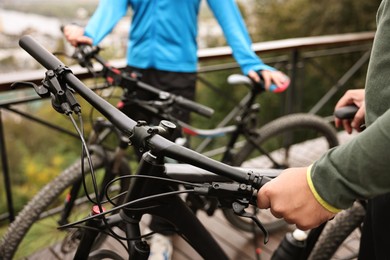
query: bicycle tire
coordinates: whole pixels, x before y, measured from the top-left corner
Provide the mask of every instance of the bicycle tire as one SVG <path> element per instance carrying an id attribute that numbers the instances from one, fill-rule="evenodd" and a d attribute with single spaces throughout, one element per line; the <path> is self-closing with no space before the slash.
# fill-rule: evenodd
<path id="1" fill-rule="evenodd" d="M 317 241 L 310 255 L 309 260 L 326 260 L 331 259 L 338 249 L 354 230 L 358 228 L 362 225 L 366 212 L 364 208 L 360 202 L 356 202 L 352 207 L 337 214 L 335 218 L 327 223 L 325 227 Z"/>
<path id="2" fill-rule="evenodd" d="M 46 185 L 38 192 L 20 212 L 12 223 L 11 223 L 3 237 L 0 244 L 0 259 L 12 259 L 26 236 L 28 232 L 33 226 L 38 224 L 41 214 L 45 212 L 56 200 L 65 191 L 73 185 L 73 183 L 81 178 L 81 160 L 78 160 Z M 95 171 L 105 166 L 105 158 L 108 158 L 94 153 L 91 156 L 92 161 Z M 130 170 L 125 160 L 121 164 L 120 171 L 122 175 L 130 174 Z M 50 242 L 44 246 L 46 247 L 54 243 L 55 239 L 46 233 L 44 236 L 38 237 L 35 241 L 37 242 L 47 236 Z M 89 172 L 90 168 L 85 158 L 84 160 L 85 172 Z M 120 189 L 123 190 L 127 188 L 127 184 L 121 183 Z M 49 232 L 54 233 L 55 229 L 52 225 Z M 86 217 L 85 213 L 80 217 Z M 29 252 L 26 254 L 31 254 L 36 252 Z M 52 222 L 56 222 L 54 218 Z"/>
<path id="3" fill-rule="evenodd" d="M 292 149 L 303 149 L 298 146 L 294 147 L 296 134 L 301 135 L 295 141 L 300 143 L 301 141 L 315 140 L 322 143 L 316 147 L 317 150 L 322 149 L 317 154 L 321 154 L 330 148 L 338 145 L 339 143 L 335 129 L 326 122 L 322 117 L 310 114 L 298 113 L 281 117 L 270 122 L 256 131 L 255 136 L 254 143 L 263 149 L 267 149 L 268 143 L 272 143 L 268 152 L 272 157 L 271 150 L 275 156 L 272 158 L 279 161 L 279 165 L 275 167 L 266 156 L 262 156 L 260 161 L 255 153 L 256 147 L 248 141 L 235 156 L 233 163 L 234 166 L 238 166 L 260 168 L 283 168 L 303 166 L 307 166 L 317 158 L 313 158 L 297 163 L 303 158 L 288 158 L 291 154 L 285 151 Z M 252 209 L 258 212 L 257 215 L 262 222 L 265 228 L 270 232 L 278 230 L 286 225 L 285 221 L 273 217 L 269 211 L 264 210 Z M 247 232 L 253 232 L 253 223 L 246 219 L 238 216 L 230 209 L 224 209 L 223 212 L 226 218 L 231 224 L 237 228 Z M 276 141 L 286 141 L 281 139 L 289 133 L 292 143 L 287 143 L 288 149 L 284 149 L 282 145 L 275 146 Z M 252 157 L 256 157 L 256 161 L 248 162 Z M 312 156 L 314 157 L 313 151 L 311 151 Z M 292 156 L 295 151 L 291 151 Z M 256 231 L 261 232 L 257 228 Z M 274 157 L 279 155 L 279 158 Z"/>

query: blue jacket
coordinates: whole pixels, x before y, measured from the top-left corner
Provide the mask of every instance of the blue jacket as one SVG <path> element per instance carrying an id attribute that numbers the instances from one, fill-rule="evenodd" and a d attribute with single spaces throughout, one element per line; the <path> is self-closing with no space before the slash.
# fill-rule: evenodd
<path id="1" fill-rule="evenodd" d="M 85 35 L 91 37 L 96 46 L 112 30 L 117 23 L 127 12 L 129 5 L 133 9 L 133 14 L 128 43 L 127 58 L 128 65 L 140 68 L 153 68 L 161 70 L 179 72 L 195 72 L 197 68 L 197 19 L 201 0 L 101 0 L 98 7 L 85 28 Z M 275 70 L 262 62 L 251 49 L 251 40 L 247 31 L 241 15 L 234 0 L 207 0 L 210 7 L 223 30 L 227 41 L 233 51 L 233 55 L 243 71 L 246 75 L 250 70 Z"/>

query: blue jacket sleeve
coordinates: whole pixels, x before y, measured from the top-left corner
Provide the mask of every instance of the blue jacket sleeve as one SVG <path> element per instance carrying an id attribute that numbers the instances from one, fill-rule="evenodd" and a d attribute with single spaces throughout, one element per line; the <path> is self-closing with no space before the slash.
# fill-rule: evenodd
<path id="1" fill-rule="evenodd" d="M 93 44 L 96 45 L 100 43 L 106 35 L 110 33 L 114 27 L 122 17 L 126 14 L 128 5 L 128 0 L 115 0 L 116 4 L 112 4 L 112 0 L 100 0 L 97 8 L 86 26 L 84 35 L 89 37 L 93 39 Z"/>
<path id="2" fill-rule="evenodd" d="M 258 71 L 259 70 L 275 70 L 275 69 L 264 64 L 260 58 L 255 54 L 251 47 L 252 43 L 245 24 L 237 6 L 233 0 L 224 0 L 223 3 L 219 0 L 208 0 L 208 3 L 223 31 L 226 39 L 232 49 L 234 57 L 240 66 L 243 73 L 247 75 L 250 70 Z"/>

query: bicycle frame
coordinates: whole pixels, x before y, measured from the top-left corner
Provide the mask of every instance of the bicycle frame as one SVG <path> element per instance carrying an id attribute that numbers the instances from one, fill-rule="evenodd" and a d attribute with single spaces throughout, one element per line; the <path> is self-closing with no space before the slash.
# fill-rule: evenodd
<path id="1" fill-rule="evenodd" d="M 159 207 L 153 207 L 150 209 L 141 210 L 123 209 L 118 213 L 107 218 L 107 222 L 112 226 L 118 226 L 123 223 L 126 223 L 125 231 L 126 237 L 130 238 L 139 237 L 141 233 L 139 223 L 143 214 L 152 214 L 163 218 L 174 224 L 179 232 L 204 259 L 228 259 L 225 253 L 214 239 L 184 202 L 184 201 L 177 196 L 171 196 L 158 200 Z M 161 181 L 136 179 L 130 188 L 125 201 L 128 202 L 151 195 L 165 193 L 171 191 L 167 185 L 162 185 Z M 144 154 L 140 163 L 137 175 L 163 177 L 167 177 L 162 157 L 157 157 L 148 152 Z M 149 255 L 149 249 L 141 239 L 136 240 L 128 240 L 128 244 L 129 259 L 147 259 Z M 91 237 L 96 238 L 90 229 L 86 229 L 85 239 L 81 241 L 74 259 L 87 259 L 92 248 L 92 244 Z M 145 203 L 141 204 L 145 209 L 156 204 L 156 202 Z M 100 228 L 107 229 L 106 225 L 100 220 Z"/>

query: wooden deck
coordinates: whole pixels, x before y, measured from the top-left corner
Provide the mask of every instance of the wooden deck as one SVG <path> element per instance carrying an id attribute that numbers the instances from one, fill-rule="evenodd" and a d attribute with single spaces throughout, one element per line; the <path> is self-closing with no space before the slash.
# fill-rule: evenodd
<path id="1" fill-rule="evenodd" d="M 203 212 L 198 212 L 198 217 L 210 231 L 217 241 L 226 252 L 230 259 L 234 260 L 251 259 L 256 259 L 255 250 L 259 248 L 261 251 L 260 256 L 262 260 L 266 260 L 271 259 L 272 254 L 286 233 L 294 229 L 294 225 L 287 225 L 276 232 L 271 233 L 269 242 L 265 245 L 262 242 L 262 236 L 257 237 L 257 242 L 255 247 L 253 234 L 238 230 L 231 226 L 224 217 L 219 209 L 214 216 L 210 217 Z M 173 241 L 174 248 L 173 255 L 173 260 L 183 260 L 202 259 L 180 236 L 174 236 Z M 334 259 L 340 259 L 357 252 L 359 244 L 359 232 L 354 232 L 347 241 L 347 242 L 337 253 Z M 57 250 L 46 250 L 28 258 L 29 260 L 42 259 L 72 259 L 72 257 L 59 254 Z M 117 253 L 125 255 L 124 249 L 115 242 L 109 241 L 105 246 L 108 248 L 114 248 Z M 350 136 L 341 133 L 340 138 L 341 142 L 346 142 Z M 320 143 L 315 144 L 311 144 L 311 154 L 315 155 L 313 147 L 319 147 Z M 305 158 L 307 159 L 308 153 L 306 149 Z M 296 154 L 302 154 L 302 151 Z M 148 219 L 143 222 L 147 223 Z"/>
<path id="2" fill-rule="evenodd" d="M 219 210 L 215 215 L 210 217 L 201 211 L 198 216 L 202 223 L 206 226 L 223 249 L 232 260 L 257 260 L 255 249 L 260 250 L 260 260 L 270 260 L 273 253 L 286 233 L 294 230 L 294 225 L 287 225 L 279 230 L 270 234 L 270 241 L 264 246 L 262 236 L 256 237 L 256 246 L 255 248 L 253 234 L 238 230 L 230 225 Z M 187 260 L 202 259 L 182 238 L 177 235 L 173 237 L 173 253 L 172 260 Z M 359 233 L 355 232 L 348 238 L 346 243 L 339 250 L 333 259 L 344 259 L 352 255 L 358 251 L 359 245 Z M 63 255 L 58 248 L 45 249 L 45 250 L 27 258 L 30 260 L 55 259 L 68 260 L 74 259 L 72 255 Z M 109 240 L 102 248 L 113 249 L 126 259 L 126 250 L 114 240 Z"/>

